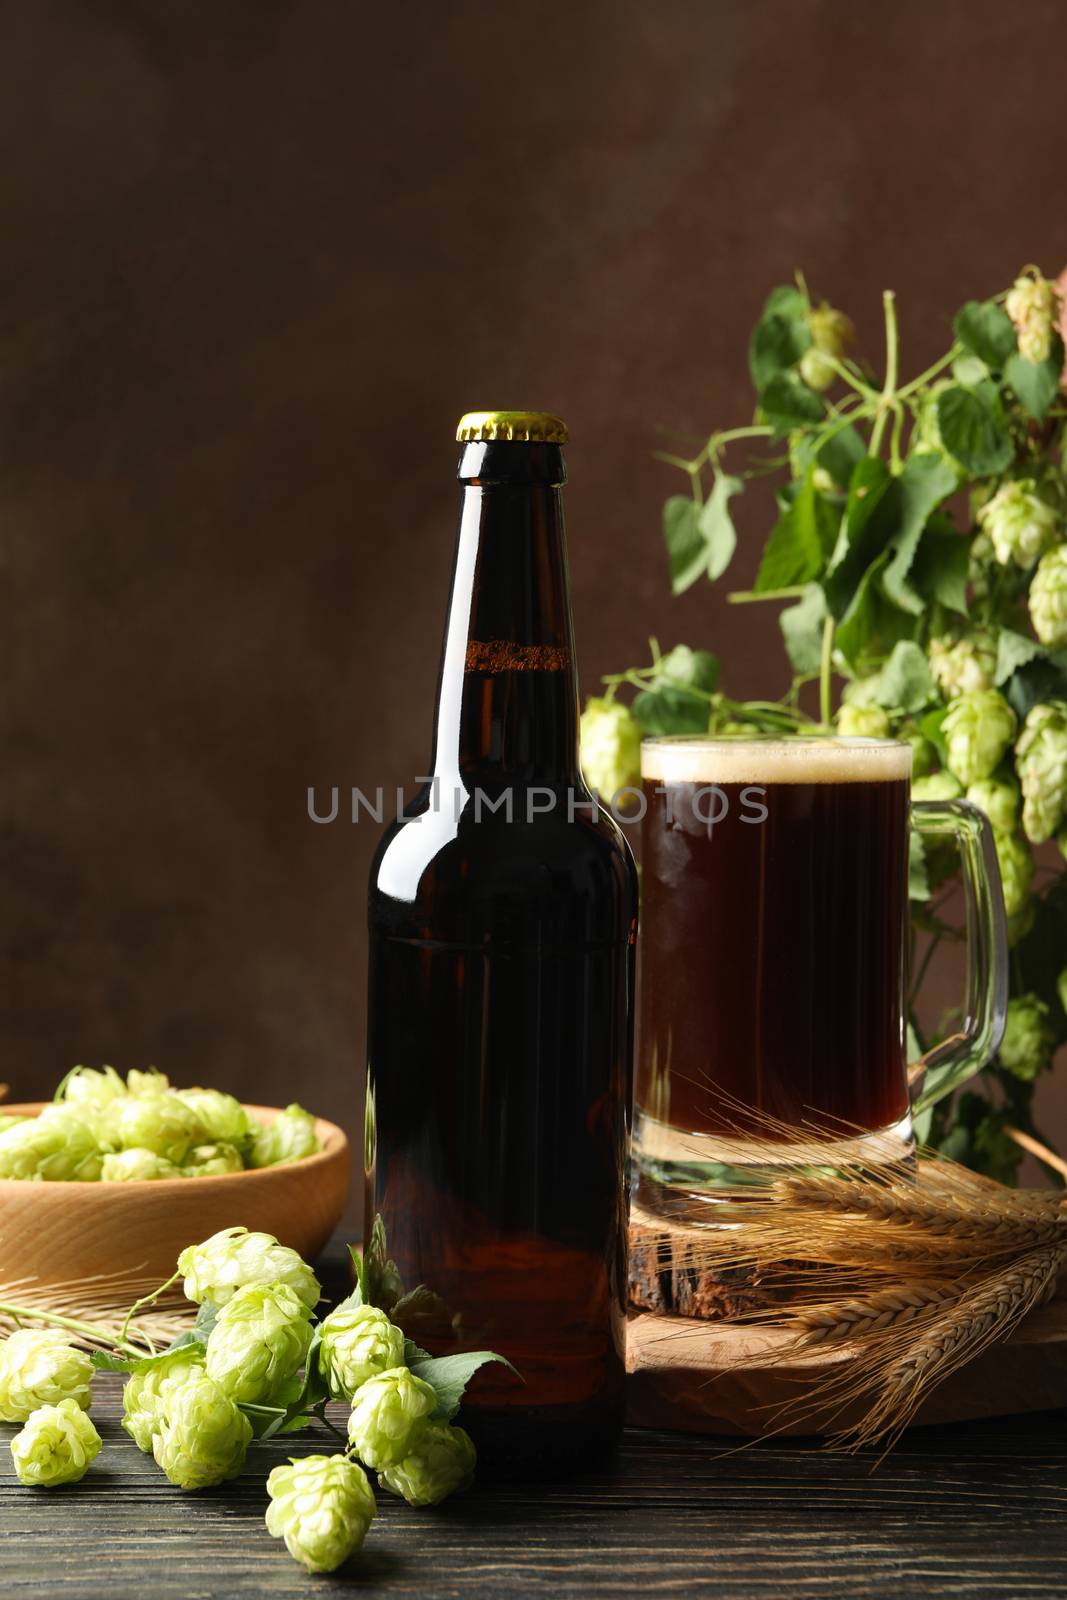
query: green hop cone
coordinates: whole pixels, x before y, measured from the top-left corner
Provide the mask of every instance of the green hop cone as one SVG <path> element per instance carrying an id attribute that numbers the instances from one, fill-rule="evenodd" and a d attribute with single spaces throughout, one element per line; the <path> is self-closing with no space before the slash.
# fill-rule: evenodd
<path id="1" fill-rule="evenodd" d="M 241 1153 L 234 1145 L 223 1142 L 193 1146 L 180 1170 L 182 1177 L 200 1177 L 222 1175 L 245 1170 Z"/>
<path id="2" fill-rule="evenodd" d="M 365 1465 L 379 1470 L 397 1463 L 414 1448 L 419 1429 L 436 1408 L 437 1397 L 431 1385 L 420 1379 L 403 1366 L 398 1366 L 367 1380 L 356 1393 L 348 1425 L 348 1435 L 353 1448 Z"/>
<path id="3" fill-rule="evenodd" d="M 1007 834 L 1013 833 L 1018 823 L 1021 800 L 1019 789 L 1013 778 L 993 778 L 981 779 L 967 788 L 966 798 L 986 814 L 995 830 Z"/>
<path id="4" fill-rule="evenodd" d="M 1052 335 L 1059 317 L 1059 300 L 1055 284 L 1038 273 L 1018 277 L 1005 299 L 1005 308 L 1015 327 L 1019 353 L 1027 361 L 1037 364 L 1045 363 L 1051 352 Z"/>
<path id="5" fill-rule="evenodd" d="M 268 1404 L 280 1386 L 304 1363 L 312 1337 L 311 1310 L 301 1297 L 285 1283 L 263 1285 L 249 1285 L 237 1291 L 220 1310 L 206 1344 L 206 1372 L 224 1394 L 240 1404 Z"/>
<path id="6" fill-rule="evenodd" d="M 846 703 L 841 706 L 837 715 L 837 733 L 842 737 L 860 737 L 880 739 L 888 737 L 890 730 L 889 718 L 885 710 L 875 705 L 870 705 Z"/>
<path id="7" fill-rule="evenodd" d="M 295 1291 L 309 1308 L 314 1308 L 320 1297 L 320 1287 L 311 1270 L 295 1251 L 281 1244 L 271 1235 L 237 1227 L 220 1231 L 204 1242 L 186 1248 L 178 1258 L 178 1269 L 184 1276 L 184 1291 L 187 1298 L 199 1304 L 205 1302 L 222 1307 L 240 1289 L 250 1284 L 285 1283 Z"/>
<path id="8" fill-rule="evenodd" d="M 155 1461 L 175 1486 L 188 1491 L 210 1487 L 231 1479 L 241 1470 L 252 1434 L 251 1425 L 233 1400 L 208 1376 L 195 1372 L 172 1388 L 164 1397 L 162 1426 L 152 1441 Z"/>
<path id="9" fill-rule="evenodd" d="M 293 1102 L 269 1124 L 259 1124 L 254 1131 L 249 1164 L 257 1169 L 296 1161 L 318 1152 L 321 1147 L 316 1130 L 314 1117 L 297 1104 Z"/>
<path id="10" fill-rule="evenodd" d="M 87 1411 L 91 1402 L 92 1363 L 89 1354 L 71 1346 L 67 1335 L 55 1329 L 20 1329 L 10 1335 L 0 1346 L 0 1422 L 24 1422 L 38 1407 L 55 1405 L 66 1398 Z"/>
<path id="11" fill-rule="evenodd" d="M 915 779 L 911 786 L 911 797 L 915 802 L 934 801 L 939 802 L 960 798 L 963 794 L 963 787 L 951 772 L 942 770 Z"/>
<path id="12" fill-rule="evenodd" d="M 254 1127 L 252 1119 L 238 1100 L 232 1095 L 216 1090 L 201 1088 L 189 1088 L 176 1091 L 177 1095 L 195 1114 L 205 1134 L 204 1143 L 231 1145 L 241 1150 L 250 1142 Z"/>
<path id="13" fill-rule="evenodd" d="M 627 707 L 620 702 L 599 697 L 589 698 L 580 720 L 580 749 L 582 770 L 589 787 L 609 802 L 621 789 L 640 786 L 640 757 L 641 729 Z"/>
<path id="14" fill-rule="evenodd" d="M 161 1360 L 149 1363 L 131 1374 L 123 1389 L 123 1427 L 143 1453 L 151 1454 L 156 1436 L 163 1430 L 167 1399 L 171 1393 L 194 1373 L 203 1372 L 204 1352 L 195 1346 L 175 1351 Z"/>
<path id="15" fill-rule="evenodd" d="M 441 1419 L 428 1421 L 418 1434 L 413 1448 L 402 1460 L 379 1471 L 379 1484 L 390 1492 L 400 1496 L 414 1507 L 435 1505 L 454 1492 L 466 1487 L 472 1480 L 476 1463 L 476 1448 L 465 1430 Z"/>
<path id="16" fill-rule="evenodd" d="M 1053 701 L 1033 707 L 1027 717 L 1016 747 L 1016 765 L 1023 796 L 1023 827 L 1028 838 L 1035 844 L 1041 844 L 1056 834 L 1067 813 L 1067 702 Z M 4 1139 L 0 1136 L 0 1151 Z"/>
<path id="17" fill-rule="evenodd" d="M 1010 919 L 1018 918 L 1027 906 L 1034 870 L 1033 858 L 1027 841 L 1017 833 L 999 830 L 994 824 L 994 840 L 1001 876 L 1006 915 Z"/>
<path id="18" fill-rule="evenodd" d="M 1013 563 L 1021 568 L 1028 568 L 1063 537 L 1057 510 L 1040 496 L 1032 479 L 1006 481 L 977 512 L 978 522 L 991 541 L 996 559 L 1003 567 Z"/>
<path id="19" fill-rule="evenodd" d="M 101 1449 L 101 1439 L 92 1421 L 75 1401 L 67 1398 L 54 1405 L 46 1405 L 34 1411 L 20 1432 L 15 1435 L 10 1446 L 16 1473 L 20 1483 L 28 1487 L 54 1487 L 80 1481 Z"/>
<path id="20" fill-rule="evenodd" d="M 290 1554 L 310 1572 L 334 1572 L 362 1545 L 377 1508 L 373 1492 L 363 1469 L 344 1455 L 311 1455 L 274 1468 L 266 1481 L 271 1502 L 265 1517 L 268 1534 L 283 1539 Z"/>
<path id="21" fill-rule="evenodd" d="M 73 1068 L 62 1081 L 53 1099 L 72 1107 L 89 1108 L 94 1111 L 100 1111 L 116 1098 L 126 1094 L 126 1087 L 120 1075 L 111 1066 L 95 1069 L 80 1065 Z"/>
<path id="22" fill-rule="evenodd" d="M 946 699 L 950 700 L 960 695 L 993 688 L 997 661 L 997 641 L 987 630 L 977 630 L 957 640 L 935 638 L 929 646 L 928 657 L 932 677 Z"/>
<path id="23" fill-rule="evenodd" d="M 1036 995 L 1028 994 L 1009 1001 L 1004 1035 L 999 1051 L 1000 1065 L 1015 1076 L 1026 1081 L 1033 1081 L 1051 1062 L 1055 1041 L 1055 1035 L 1050 1007 Z"/>
<path id="24" fill-rule="evenodd" d="M 1028 601 L 1031 620 L 1037 638 L 1049 649 L 1057 650 L 1067 645 L 1067 544 L 1063 544 L 1047 552 L 1040 560 L 1030 587 Z"/>
<path id="25" fill-rule="evenodd" d="M 150 1181 L 180 1178 L 182 1170 L 170 1161 L 150 1150 L 133 1148 L 118 1152 L 106 1154 L 103 1159 L 101 1177 L 104 1182 Z"/>
<path id="26" fill-rule="evenodd" d="M 997 690 L 989 689 L 964 694 L 951 703 L 942 723 L 941 733 L 947 748 L 947 766 L 965 788 L 992 775 L 1010 745 L 1016 726 L 1015 714 L 1006 700 Z"/>
<path id="27" fill-rule="evenodd" d="M 136 1096 L 152 1095 L 170 1091 L 170 1082 L 168 1076 L 153 1066 L 143 1070 L 132 1069 L 128 1072 L 126 1081 L 127 1093 Z"/>
<path id="28" fill-rule="evenodd" d="M 361 1386 L 371 1378 L 404 1364 L 404 1331 L 393 1324 L 382 1310 L 368 1304 L 345 1309 L 338 1309 L 326 1317 L 320 1325 L 319 1366 L 333 1398 L 351 1400 Z"/>
<path id="29" fill-rule="evenodd" d="M 104 1110 L 104 1120 L 108 1141 L 117 1148 L 147 1150 L 179 1166 L 194 1145 L 205 1142 L 205 1131 L 196 1113 L 172 1091 L 162 1090 L 129 1095 L 113 1100 Z"/>
<path id="30" fill-rule="evenodd" d="M 847 315 L 823 302 L 820 306 L 811 308 L 807 313 L 806 319 L 812 342 L 799 361 L 799 374 L 804 382 L 817 391 L 823 391 L 831 385 L 836 375 L 831 360 L 842 360 L 854 338 L 855 328 Z"/>
<path id="31" fill-rule="evenodd" d="M 10 1128 L 19 1126 L 28 1119 L 19 1115 L 6 1115 L 0 1112 L 0 1134 Z"/>
<path id="32" fill-rule="evenodd" d="M 0 1178 L 45 1181 L 92 1182 L 100 1178 L 102 1154 L 92 1129 L 74 1112 L 63 1106 L 52 1106 L 36 1117 L 26 1119 L 0 1133 Z"/>

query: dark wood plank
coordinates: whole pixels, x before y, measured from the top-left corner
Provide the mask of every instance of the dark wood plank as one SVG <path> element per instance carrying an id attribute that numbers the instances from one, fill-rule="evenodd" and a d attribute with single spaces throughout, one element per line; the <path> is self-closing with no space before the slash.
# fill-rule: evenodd
<path id="1" fill-rule="evenodd" d="M 629 1430 L 618 1460 L 564 1484 L 483 1486 L 435 1511 L 415 1512 L 385 1494 L 363 1552 L 331 1585 L 393 1600 L 478 1597 L 494 1600 L 549 1593 L 557 1600 L 716 1595 L 721 1600 L 912 1599 L 941 1595 L 977 1600 L 1061 1600 L 1067 1585 L 1067 1412 L 1038 1417 L 917 1431 L 872 1475 L 872 1457 L 835 1458 L 810 1448 L 761 1444 L 733 1454 L 715 1440 Z M 325 1592 L 323 1581 L 306 1576 L 262 1527 L 265 1474 L 278 1459 L 331 1445 L 310 1435 L 257 1445 L 241 1478 L 219 1490 L 189 1496 L 176 1492 L 118 1428 L 118 1379 L 99 1379 L 95 1413 L 106 1447 L 82 1486 L 55 1492 L 23 1490 L 14 1478 L 6 1440 L 14 1430 L 0 1428 L 0 1594 L 28 1600 L 220 1600 L 223 1596 L 304 1597 Z"/>

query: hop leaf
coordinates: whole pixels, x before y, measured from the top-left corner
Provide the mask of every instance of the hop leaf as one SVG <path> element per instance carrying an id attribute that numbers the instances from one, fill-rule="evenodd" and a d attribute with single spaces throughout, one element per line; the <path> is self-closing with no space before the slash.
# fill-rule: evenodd
<path id="1" fill-rule="evenodd" d="M 232 1400 L 249 1404 L 265 1404 L 305 1360 L 312 1338 L 311 1309 L 291 1287 L 284 1283 L 248 1285 L 238 1290 L 220 1310 L 207 1341 L 205 1367 L 208 1375 Z"/>
<path id="2" fill-rule="evenodd" d="M 366 1465 L 379 1470 L 397 1463 L 414 1448 L 420 1427 L 437 1407 L 437 1395 L 430 1384 L 414 1376 L 406 1367 L 398 1366 L 367 1380 L 356 1393 L 348 1426 L 349 1439 L 355 1451 Z"/>
<path id="3" fill-rule="evenodd" d="M 229 1145 L 240 1149 L 246 1146 L 252 1137 L 254 1127 L 252 1119 L 238 1100 L 232 1095 L 217 1090 L 195 1087 L 176 1091 L 177 1095 L 194 1113 L 204 1131 L 204 1143 Z"/>
<path id="4" fill-rule="evenodd" d="M 1055 1036 L 1050 1007 L 1036 995 L 1028 994 L 1011 1000 L 1008 1004 L 1005 1032 L 999 1051 L 999 1058 L 1002 1066 L 1017 1077 L 1031 1082 L 1050 1064 L 1055 1042 Z"/>
<path id="5" fill-rule="evenodd" d="M 965 787 L 993 775 L 1012 739 L 1016 725 L 1015 713 L 997 690 L 982 690 L 962 695 L 951 703 L 943 721 L 941 732 L 946 746 L 948 767 Z"/>
<path id="6" fill-rule="evenodd" d="M 28 1487 L 52 1487 L 80 1481 L 101 1449 L 101 1439 L 93 1423 L 73 1398 L 67 1398 L 54 1405 L 45 1405 L 34 1411 L 23 1428 L 11 1441 L 11 1452 L 19 1482 Z"/>
<path id="7" fill-rule="evenodd" d="M 222 1307 L 245 1285 L 285 1283 L 312 1309 L 320 1299 L 320 1287 L 311 1270 L 295 1251 L 278 1243 L 274 1236 L 237 1227 L 220 1231 L 201 1244 L 187 1247 L 178 1258 L 178 1269 L 185 1277 L 184 1290 L 187 1298 L 197 1303 L 207 1302 Z"/>
<path id="8" fill-rule="evenodd" d="M 292 1162 L 318 1152 L 321 1147 L 316 1130 L 314 1117 L 297 1104 L 293 1102 L 268 1125 L 260 1124 L 255 1131 L 252 1142 L 250 1166 L 260 1168 Z"/>
<path id="9" fill-rule="evenodd" d="M 1067 814 L 1067 702 L 1053 701 L 1032 707 L 1016 746 L 1016 765 L 1023 796 L 1023 827 L 1028 838 L 1037 845 L 1054 836 Z"/>
<path id="10" fill-rule="evenodd" d="M 227 1481 L 241 1470 L 252 1434 L 251 1425 L 234 1401 L 207 1375 L 194 1373 L 175 1385 L 162 1399 L 163 1423 L 153 1440 L 153 1452 L 156 1462 L 175 1486 L 188 1490 L 205 1488 Z"/>
<path id="11" fill-rule="evenodd" d="M 97 1180 L 101 1173 L 102 1155 L 92 1129 L 78 1116 L 64 1106 L 48 1107 L 39 1117 L 26 1119 L 0 1133 L 0 1178 L 28 1180 L 88 1182 Z"/>
<path id="12" fill-rule="evenodd" d="M 19 1329 L 0 1345 L 0 1422 L 24 1422 L 37 1408 L 56 1405 L 66 1398 L 85 1410 L 90 1407 L 92 1366 L 89 1354 L 71 1346 L 66 1335 L 56 1329 Z"/>
<path id="13" fill-rule="evenodd" d="M 609 800 L 624 788 L 637 787 L 640 783 L 640 757 L 641 729 L 626 706 L 617 701 L 594 697 L 588 699 L 580 723 L 580 745 L 582 768 L 587 783 L 597 794 Z"/>
<path id="14" fill-rule="evenodd" d="M 1067 644 L 1067 543 L 1047 552 L 1040 560 L 1030 587 L 1028 602 L 1032 625 L 1039 640 L 1050 649 L 1057 650 Z"/>
<path id="15" fill-rule="evenodd" d="M 148 1363 L 131 1374 L 123 1389 L 123 1427 L 143 1453 L 152 1453 L 154 1440 L 163 1428 L 167 1400 L 171 1393 L 194 1373 L 203 1371 L 205 1354 L 202 1349 L 192 1346 L 178 1350 L 160 1360 Z"/>
<path id="16" fill-rule="evenodd" d="M 310 1572 L 333 1572 L 361 1546 L 377 1509 L 367 1476 L 358 1464 L 341 1455 L 312 1455 L 273 1468 L 266 1482 L 271 1502 L 265 1517 L 268 1534 L 283 1539 L 291 1556 Z"/>
<path id="17" fill-rule="evenodd" d="M 411 1506 L 427 1506 L 437 1504 L 450 1494 L 467 1486 L 473 1477 L 477 1457 L 474 1444 L 462 1428 L 438 1419 L 427 1422 L 418 1434 L 413 1448 L 403 1459 L 379 1472 L 379 1484 L 390 1492 L 403 1497 Z"/>
<path id="18" fill-rule="evenodd" d="M 100 1177 L 105 1182 L 146 1181 L 180 1178 L 183 1171 L 172 1162 L 148 1149 L 133 1148 L 104 1155 Z"/>
<path id="19" fill-rule="evenodd" d="M 320 1323 L 319 1366 L 333 1397 L 351 1399 L 365 1382 L 383 1372 L 404 1365 L 404 1331 L 393 1324 L 383 1311 L 373 1306 L 361 1306 L 337 1309 Z"/>
<path id="20" fill-rule="evenodd" d="M 1004 566 L 1014 563 L 1021 568 L 1030 568 L 1043 553 L 1060 540 L 1062 532 L 1057 511 L 1039 495 L 1033 478 L 1006 481 L 977 512 L 978 522 L 991 541 L 997 561 Z"/>

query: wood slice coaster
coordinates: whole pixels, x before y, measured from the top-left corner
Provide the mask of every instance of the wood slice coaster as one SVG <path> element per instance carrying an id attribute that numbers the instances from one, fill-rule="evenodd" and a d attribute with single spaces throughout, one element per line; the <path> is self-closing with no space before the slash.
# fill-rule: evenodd
<path id="1" fill-rule="evenodd" d="M 787 1357 L 772 1367 L 755 1364 L 790 1346 L 790 1336 L 779 1329 L 733 1324 L 722 1319 L 775 1304 L 775 1299 L 752 1273 L 716 1276 L 692 1259 L 701 1230 L 664 1224 L 635 1209 L 631 1226 L 631 1295 L 635 1306 L 628 1323 L 627 1355 L 628 1383 L 627 1420 L 634 1426 L 753 1438 L 776 1431 L 788 1435 L 812 1435 L 849 1425 L 860 1413 L 816 1417 L 783 1428 L 773 1409 L 804 1394 L 820 1372 L 849 1359 L 847 1351 L 835 1350 L 803 1358 Z M 1062 1284 L 1057 1299 L 1027 1317 L 1009 1340 L 989 1348 L 931 1392 L 917 1415 L 917 1423 L 942 1423 L 1067 1407 L 1067 1285 Z"/>

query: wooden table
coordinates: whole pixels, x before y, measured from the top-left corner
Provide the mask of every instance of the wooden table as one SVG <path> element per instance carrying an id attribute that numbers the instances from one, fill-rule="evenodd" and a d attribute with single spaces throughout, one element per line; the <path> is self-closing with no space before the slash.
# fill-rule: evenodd
<path id="1" fill-rule="evenodd" d="M 555 1599 L 716 1596 L 720 1600 L 922 1600 L 939 1595 L 1000 1600 L 1061 1600 L 1067 1590 L 1067 1413 L 914 1431 L 873 1475 L 871 1457 L 835 1458 L 800 1446 L 759 1445 L 731 1455 L 712 1439 L 630 1430 L 615 1462 L 568 1482 L 549 1486 L 480 1487 L 436 1510 L 417 1512 L 385 1494 L 363 1551 L 345 1572 L 329 1581 L 306 1576 L 263 1528 L 266 1471 L 288 1455 L 330 1447 L 309 1434 L 255 1446 L 249 1468 L 228 1487 L 191 1495 L 175 1491 L 119 1428 L 119 1379 L 100 1377 L 94 1413 L 106 1446 L 81 1486 L 49 1492 L 24 1490 L 16 1482 L 6 1442 L 15 1429 L 0 1426 L 0 1595 L 9 1600 L 177 1600 L 322 1596 L 336 1588 L 396 1600 L 550 1595 Z"/>

